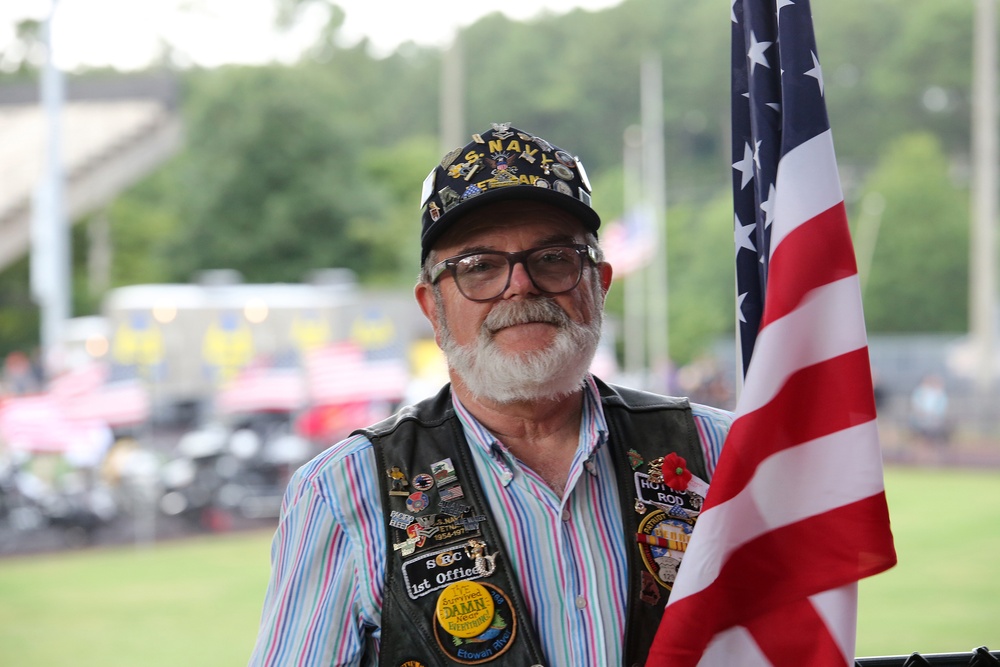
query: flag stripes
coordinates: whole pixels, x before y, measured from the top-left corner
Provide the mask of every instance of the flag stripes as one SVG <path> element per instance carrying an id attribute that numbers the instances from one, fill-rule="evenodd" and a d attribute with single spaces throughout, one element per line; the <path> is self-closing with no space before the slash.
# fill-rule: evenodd
<path id="1" fill-rule="evenodd" d="M 791 375 L 801 369 L 862 348 L 867 349 L 862 314 L 846 307 L 856 302 L 859 286 L 855 275 L 812 291 L 799 307 L 781 319 L 770 323 L 757 338 L 755 354 L 747 373 L 737 412 L 750 413 L 769 402 Z M 836 405 L 829 405 L 828 409 L 836 409 Z"/>
<path id="2" fill-rule="evenodd" d="M 847 385 L 845 378 L 855 372 L 867 372 L 869 363 L 866 351 L 862 349 L 804 369 L 792 375 L 770 402 L 734 423 L 731 432 L 732 439 L 754 439 L 754 433 L 768 433 L 767 440 L 758 440 L 754 449 L 743 456 L 739 466 L 728 467 L 718 475 L 716 481 L 726 479 L 721 492 L 713 495 L 713 504 L 720 504 L 731 498 L 723 492 L 743 488 L 753 476 L 762 461 L 784 450 L 875 419 L 875 407 L 873 398 Z M 789 414 L 797 416 L 779 431 L 768 427 Z M 836 411 L 828 410 L 824 406 L 840 401 L 845 409 Z M 811 387 L 816 387 L 816 393 L 810 396 Z"/>
<path id="3" fill-rule="evenodd" d="M 665 653 L 664 665 L 696 665 L 718 629 L 747 625 L 758 642 L 772 633 L 776 642 L 812 632 L 811 641 L 832 641 L 832 635 L 825 626 L 803 627 L 797 621 L 803 619 L 801 589 L 827 590 L 882 570 L 881 563 L 872 559 L 866 567 L 854 567 L 847 563 L 854 550 L 850 546 L 869 536 L 872 516 L 888 519 L 881 509 L 885 505 L 878 496 L 868 498 L 779 527 L 769 527 L 757 536 L 726 553 L 710 583 L 695 595 L 676 600 L 677 588 L 671 593 L 670 610 L 671 636 L 684 636 L 684 643 Z M 812 662 L 799 658 L 774 665 L 806 665 L 847 664 L 848 657 L 840 653 L 834 662 Z M 773 611 L 778 617 L 785 616 L 791 620 L 783 625 L 772 625 L 768 615 Z M 751 516 L 747 506 L 743 505 L 747 521 L 763 524 L 763 516 Z M 684 561 L 706 556 L 689 548 Z M 730 655 L 730 665 L 743 665 L 740 655 Z M 700 611 L 704 609 L 712 609 L 711 623 Z M 788 604 L 799 609 L 784 609 Z M 746 578 L 751 571 L 755 579 Z"/>
<path id="4" fill-rule="evenodd" d="M 833 664 L 844 661 L 842 648 L 826 630 L 826 623 L 813 605 L 807 600 L 800 600 L 776 610 L 755 620 L 748 628 L 757 646 L 772 664 L 799 665 L 818 665 Z M 777 625 L 788 627 L 796 627 L 799 631 L 779 639 L 768 629 Z"/>
<path id="5" fill-rule="evenodd" d="M 838 234 L 836 228 L 844 223 L 846 216 L 842 203 L 824 212 L 806 224 L 800 226 L 787 235 L 772 257 L 770 263 L 772 282 L 761 324 L 762 328 L 789 313 L 814 289 L 821 286 L 825 281 L 851 277 L 856 274 L 856 262 L 849 236 Z"/>
<path id="6" fill-rule="evenodd" d="M 785 153 L 777 167 L 775 189 L 776 200 L 773 213 L 775 224 L 771 232 L 771 248 L 780 246 L 785 236 L 795 230 L 798 226 L 843 203 L 843 196 L 837 168 L 831 130 L 826 130 Z"/>

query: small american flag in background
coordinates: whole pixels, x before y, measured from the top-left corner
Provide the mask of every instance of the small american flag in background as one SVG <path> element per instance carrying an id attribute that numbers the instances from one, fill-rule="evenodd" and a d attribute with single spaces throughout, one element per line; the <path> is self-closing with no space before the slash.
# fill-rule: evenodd
<path id="1" fill-rule="evenodd" d="M 260 357 L 241 370 L 219 390 L 216 399 L 216 406 L 222 414 L 264 412 L 268 411 L 287 412 L 298 410 L 306 404 L 305 388 L 297 357 L 293 352 L 286 351 L 271 357 Z"/>
<path id="2" fill-rule="evenodd" d="M 305 365 L 309 398 L 314 405 L 335 405 L 368 401 L 398 401 L 404 396 L 409 379 L 409 371 L 405 360 L 401 358 L 389 358 L 369 359 L 362 348 L 352 342 L 338 342 L 314 349 L 306 353 Z"/>
<path id="3" fill-rule="evenodd" d="M 733 138 L 737 300 L 744 379 L 735 419 L 649 657 L 649 667 L 709 665 L 837 666 L 854 664 L 857 580 L 891 568 L 896 559 L 889 523 L 860 290 L 824 98 L 824 79 L 817 55 L 808 0 L 733 0 Z"/>
<path id="4" fill-rule="evenodd" d="M 601 234 L 601 245 L 607 261 L 612 264 L 616 275 L 624 276 L 632 273 L 648 265 L 656 253 L 658 234 L 652 212 L 645 207 L 635 207 L 626 212 L 622 219 L 611 222 Z"/>
<path id="5" fill-rule="evenodd" d="M 132 426 L 142 423 L 149 417 L 150 403 L 147 389 L 139 379 L 125 380 L 113 380 L 112 370 L 104 363 L 94 361 L 64 372 L 51 382 L 47 392 L 38 395 L 11 397 L 0 401 L 0 441 L 15 449 L 37 452 L 69 452 L 82 443 L 95 442 L 108 427 Z"/>

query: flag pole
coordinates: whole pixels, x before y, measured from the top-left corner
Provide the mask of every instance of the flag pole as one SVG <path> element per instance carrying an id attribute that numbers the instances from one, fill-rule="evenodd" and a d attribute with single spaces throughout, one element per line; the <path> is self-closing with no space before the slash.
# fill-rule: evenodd
<path id="1" fill-rule="evenodd" d="M 640 268 L 632 271 L 624 277 L 623 330 L 623 346 L 625 371 L 630 380 L 635 381 L 642 377 L 641 384 L 646 385 L 644 369 L 646 365 L 645 356 L 644 307 L 645 299 L 645 274 Z M 640 195 L 642 129 L 636 125 L 630 125 L 623 133 L 624 216 L 628 216 L 634 212 L 639 205 Z"/>
<path id="2" fill-rule="evenodd" d="M 657 231 L 655 255 L 647 270 L 648 328 L 647 341 L 649 348 L 650 390 L 670 392 L 667 250 L 666 227 L 665 159 L 664 154 L 662 74 L 659 54 L 646 54 L 641 65 L 641 116 L 643 133 L 643 173 L 644 199 L 649 208 L 654 226 Z"/>
<path id="3" fill-rule="evenodd" d="M 443 53 L 441 76 L 440 105 L 439 111 L 441 154 L 445 154 L 457 146 L 461 146 L 464 142 L 464 54 L 460 31 L 456 29 L 449 49 Z"/>

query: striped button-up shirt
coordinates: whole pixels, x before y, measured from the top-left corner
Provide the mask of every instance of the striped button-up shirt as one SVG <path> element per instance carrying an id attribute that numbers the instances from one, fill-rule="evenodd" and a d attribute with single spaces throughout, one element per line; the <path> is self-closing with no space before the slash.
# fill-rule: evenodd
<path id="1" fill-rule="evenodd" d="M 627 589 L 626 555 L 619 498 L 607 438 L 607 428 L 596 384 L 588 377 L 584 399 L 580 438 L 564 492 L 560 498 L 536 473 L 522 464 L 451 395 L 484 491 L 550 667 L 608 666 L 621 664 Z M 265 598 L 260 630 L 250 665 L 285 666 L 377 665 L 386 554 L 384 522 L 376 461 L 371 443 L 362 436 L 353 436 L 333 446 L 295 472 L 284 497 L 281 517 L 271 549 L 272 572 Z M 695 404 L 691 407 L 710 475 L 733 417 L 727 412 Z"/>

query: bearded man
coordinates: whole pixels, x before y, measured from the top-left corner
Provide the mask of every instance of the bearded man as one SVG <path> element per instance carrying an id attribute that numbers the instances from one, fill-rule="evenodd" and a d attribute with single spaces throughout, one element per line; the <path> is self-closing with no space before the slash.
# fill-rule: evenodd
<path id="1" fill-rule="evenodd" d="M 674 398 L 608 385 L 588 372 L 600 340 L 604 300 L 613 275 L 596 239 L 601 220 L 591 206 L 591 186 L 580 159 L 541 138 L 503 123 L 473 137 L 469 144 L 447 154 L 425 179 L 422 199 L 421 274 L 414 293 L 448 361 L 450 382 L 437 394 L 331 447 L 297 472 L 288 487 L 272 549 L 272 572 L 251 665 L 370 665 L 420 667 L 479 664 L 576 667 L 643 664 L 674 580 L 659 566 L 664 556 L 681 559 L 732 417 L 729 413 Z M 387 471 L 403 473 L 390 481 Z"/>

